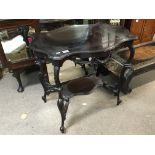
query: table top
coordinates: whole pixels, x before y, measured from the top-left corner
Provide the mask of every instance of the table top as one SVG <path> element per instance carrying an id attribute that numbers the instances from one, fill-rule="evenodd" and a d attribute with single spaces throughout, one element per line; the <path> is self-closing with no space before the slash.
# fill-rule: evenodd
<path id="1" fill-rule="evenodd" d="M 30 48 L 36 52 L 41 53 L 47 55 L 48 58 L 52 60 L 61 60 L 71 56 L 75 56 L 80 57 L 82 56 L 91 57 L 92 54 L 103 54 L 115 49 L 120 46 L 124 43 L 130 41 L 136 40 L 137 38 L 136 36 L 132 34 L 126 29 L 120 26 L 116 26 L 105 24 L 93 24 L 89 25 L 77 25 L 67 26 L 54 30 L 44 33 L 42 33 L 36 36 L 30 46 Z"/>

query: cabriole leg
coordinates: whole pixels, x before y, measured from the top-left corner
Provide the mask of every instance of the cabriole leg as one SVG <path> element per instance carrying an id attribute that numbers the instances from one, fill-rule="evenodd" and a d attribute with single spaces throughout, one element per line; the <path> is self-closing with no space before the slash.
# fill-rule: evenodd
<path id="1" fill-rule="evenodd" d="M 44 95 L 42 97 L 43 100 L 46 104 L 47 98 L 46 100 L 46 95 L 49 95 L 47 94 L 46 93 L 46 85 L 45 87 L 46 79 L 45 81 L 46 76 L 45 78 L 44 75 L 41 71 L 39 74 L 39 78 L 41 83 L 44 90 Z"/>
<path id="2" fill-rule="evenodd" d="M 81 66 L 85 73 L 85 75 L 88 75 L 88 72 L 86 68 L 85 64 L 82 64 Z"/>
<path id="3" fill-rule="evenodd" d="M 19 86 L 18 87 L 17 91 L 19 92 L 23 92 L 24 90 L 23 86 L 21 81 L 20 72 L 14 72 L 13 75 L 13 77 L 15 77 L 17 81 Z"/>
<path id="4" fill-rule="evenodd" d="M 47 99 L 46 98 L 47 95 L 49 95 L 49 93 L 47 93 L 46 88 L 46 83 L 49 83 L 49 81 L 46 65 L 45 60 L 38 59 L 36 62 L 37 66 L 38 64 L 40 68 L 39 77 L 39 79 L 41 83 L 44 90 L 44 96 L 43 94 L 42 99 L 46 104 Z"/>
<path id="5" fill-rule="evenodd" d="M 119 105 L 122 101 L 120 99 L 120 88 L 119 88 L 116 95 L 117 97 L 117 105 Z"/>
<path id="6" fill-rule="evenodd" d="M 64 122 L 66 119 L 66 115 L 68 108 L 69 103 L 69 99 L 65 99 L 59 98 L 57 104 L 59 110 L 61 115 L 61 125 L 60 130 L 63 134 L 65 131 Z"/>
<path id="7" fill-rule="evenodd" d="M 58 99 L 57 105 L 61 115 L 61 125 L 60 130 L 63 134 L 65 131 L 64 122 L 66 117 L 64 111 L 64 104 L 63 99 Z"/>

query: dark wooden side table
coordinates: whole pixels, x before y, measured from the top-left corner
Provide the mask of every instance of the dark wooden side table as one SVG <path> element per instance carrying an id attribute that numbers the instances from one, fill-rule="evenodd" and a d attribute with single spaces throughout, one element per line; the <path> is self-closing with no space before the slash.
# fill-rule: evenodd
<path id="1" fill-rule="evenodd" d="M 8 60 L 2 46 L 1 41 L 0 44 L 0 59 L 3 67 L 7 67 L 9 70 L 9 72 L 13 73 L 13 75 L 17 80 L 19 86 L 18 87 L 17 91 L 19 92 L 23 92 L 24 90 L 20 76 L 20 73 L 24 71 L 25 69 L 33 67 L 35 64 L 35 59 L 33 55 L 29 49 L 29 43 L 28 38 L 29 26 L 30 26 L 35 29 L 35 33 L 40 33 L 39 20 L 27 19 L 21 19 L 15 20 L 15 19 L 13 20 L 1 20 L 0 23 L 0 31 L 4 30 L 8 30 L 13 29 L 17 32 L 18 35 L 22 35 L 23 37 L 23 39 L 26 43 L 26 52 L 28 52 L 24 55 L 28 55 L 24 57 L 24 58 L 16 60 Z M 46 69 L 46 65 L 44 68 Z M 47 70 L 46 71 L 47 73 Z"/>
<path id="2" fill-rule="evenodd" d="M 36 37 L 31 44 L 30 47 L 34 52 L 41 70 L 40 75 L 40 79 L 45 93 L 43 98 L 45 101 L 46 95 L 47 95 L 53 92 L 58 92 L 58 99 L 57 103 L 61 116 L 61 125 L 60 130 L 63 134 L 65 130 L 64 123 L 69 103 L 69 100 L 72 96 L 86 94 L 90 93 L 96 86 L 98 82 L 100 71 L 98 67 L 94 70 L 95 74 L 94 76 L 90 75 L 86 76 L 62 83 L 59 79 L 59 75 L 60 69 L 66 60 L 75 60 L 75 58 L 79 58 L 86 59 L 91 58 L 91 64 L 99 66 L 99 64 L 109 61 L 111 59 L 111 55 L 118 49 L 124 47 L 128 47 L 130 51 L 130 55 L 128 59 L 124 64 L 121 71 L 120 75 L 120 79 L 118 84 L 116 93 L 117 99 L 117 105 L 121 104 L 120 103 L 119 95 L 123 79 L 124 81 L 126 68 L 131 67 L 131 62 L 134 55 L 134 49 L 132 45 L 133 41 L 138 38 L 130 33 L 124 28 L 117 26 L 112 26 L 105 24 L 95 24 L 93 25 L 78 25 L 68 26 L 51 31 L 47 33 L 41 34 Z M 54 76 L 55 84 L 51 84 L 46 80 L 46 75 L 42 72 L 43 68 L 42 64 L 47 62 L 53 64 L 54 68 Z"/>

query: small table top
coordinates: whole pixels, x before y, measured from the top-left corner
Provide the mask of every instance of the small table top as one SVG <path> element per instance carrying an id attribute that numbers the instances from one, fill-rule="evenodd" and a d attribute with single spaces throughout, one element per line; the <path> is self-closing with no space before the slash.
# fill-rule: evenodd
<path id="1" fill-rule="evenodd" d="M 90 25 L 77 25 L 67 26 L 54 30 L 44 33 L 42 33 L 36 36 L 30 46 L 31 49 L 38 53 L 41 53 L 46 55 L 49 59 L 53 61 L 56 60 L 62 60 L 72 56 L 81 57 L 90 57 L 95 54 L 103 55 L 101 57 L 107 54 L 107 52 L 114 50 L 119 47 L 124 43 L 130 41 L 136 40 L 137 38 L 136 36 L 132 34 L 126 29 L 120 26 L 116 26 L 105 24 L 92 24 Z"/>

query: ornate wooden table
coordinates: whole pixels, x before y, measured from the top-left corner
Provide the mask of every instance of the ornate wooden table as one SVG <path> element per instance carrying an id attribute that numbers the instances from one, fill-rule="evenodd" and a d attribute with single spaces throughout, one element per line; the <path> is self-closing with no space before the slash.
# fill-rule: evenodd
<path id="1" fill-rule="evenodd" d="M 120 78 L 116 93 L 117 97 L 117 106 L 120 102 L 119 96 L 121 85 L 122 80 L 123 82 L 124 75 L 126 68 L 131 67 L 131 61 L 134 55 L 134 50 L 132 46 L 133 41 L 137 38 L 135 35 L 133 35 L 127 30 L 121 27 L 116 26 L 112 26 L 105 24 L 97 24 L 93 25 L 78 25 L 68 26 L 51 31 L 47 33 L 43 33 L 36 36 L 30 46 L 30 47 L 34 52 L 37 60 L 37 64 L 40 65 L 40 80 L 44 89 L 44 93 L 43 100 L 46 101 L 46 95 L 47 95 L 53 92 L 58 92 L 59 96 L 57 104 L 61 115 L 62 120 L 60 129 L 63 134 L 64 130 L 65 130 L 64 125 L 64 120 L 65 122 L 70 97 L 81 94 L 87 94 L 91 92 L 91 90 L 95 88 L 96 84 L 98 84 L 99 75 L 100 73 L 99 64 L 109 60 L 114 52 L 118 49 L 124 47 L 128 47 L 130 51 L 130 55 L 127 61 L 123 66 L 121 71 Z M 59 72 L 65 60 L 71 60 L 75 61 L 76 58 L 84 59 L 88 59 L 89 63 L 97 66 L 96 72 L 96 76 L 89 75 L 72 80 L 61 83 L 59 79 Z M 52 63 L 54 67 L 54 74 L 55 84 L 51 85 L 48 81 L 47 74 L 44 74 L 43 69 L 43 65 L 45 62 Z"/>

